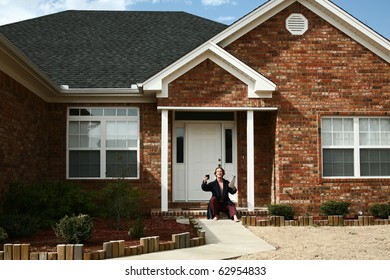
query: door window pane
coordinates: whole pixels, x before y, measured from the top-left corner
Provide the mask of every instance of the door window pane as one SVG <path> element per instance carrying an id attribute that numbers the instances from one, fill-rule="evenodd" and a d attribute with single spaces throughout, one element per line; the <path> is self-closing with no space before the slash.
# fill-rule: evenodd
<path id="1" fill-rule="evenodd" d="M 233 163 L 233 133 L 232 129 L 225 129 L 225 162 L 228 163 Z"/>
<path id="2" fill-rule="evenodd" d="M 176 163 L 184 163 L 184 132 L 185 132 L 184 128 L 176 128 Z"/>

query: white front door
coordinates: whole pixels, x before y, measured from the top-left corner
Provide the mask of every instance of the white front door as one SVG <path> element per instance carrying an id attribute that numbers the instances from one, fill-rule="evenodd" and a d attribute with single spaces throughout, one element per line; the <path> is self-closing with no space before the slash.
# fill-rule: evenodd
<path id="1" fill-rule="evenodd" d="M 210 180 L 214 180 L 214 176 L 213 172 L 220 162 L 222 155 L 222 139 L 221 124 L 209 123 L 203 124 L 188 124 L 187 129 L 188 134 L 187 156 L 188 154 L 187 175 L 187 201 L 205 201 L 209 200 L 211 196 L 209 192 L 203 192 L 200 185 L 205 174 L 210 174 Z"/>

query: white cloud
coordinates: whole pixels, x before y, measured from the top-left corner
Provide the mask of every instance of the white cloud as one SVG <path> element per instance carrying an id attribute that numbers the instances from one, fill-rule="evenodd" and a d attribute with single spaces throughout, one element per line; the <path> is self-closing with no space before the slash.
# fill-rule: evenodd
<path id="1" fill-rule="evenodd" d="M 0 0 L 0 25 L 11 23 L 41 16 L 66 10 L 126 10 L 131 6 L 141 2 L 160 3 L 174 0 Z"/>
<path id="2" fill-rule="evenodd" d="M 231 1 L 229 0 L 201 0 L 202 5 L 209 6 L 218 6 L 222 5 L 227 4 Z"/>
<path id="3" fill-rule="evenodd" d="M 229 16 L 222 16 L 216 19 L 218 22 L 233 22 L 236 18 L 237 17 Z"/>

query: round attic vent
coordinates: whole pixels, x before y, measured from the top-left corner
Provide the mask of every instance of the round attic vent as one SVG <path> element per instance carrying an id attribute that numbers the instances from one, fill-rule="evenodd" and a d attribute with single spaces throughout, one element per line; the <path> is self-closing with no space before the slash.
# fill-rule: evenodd
<path id="1" fill-rule="evenodd" d="M 292 13 L 286 20 L 286 28 L 291 34 L 296 35 L 301 35 L 305 33 L 308 29 L 308 21 L 304 15 L 296 13 Z"/>

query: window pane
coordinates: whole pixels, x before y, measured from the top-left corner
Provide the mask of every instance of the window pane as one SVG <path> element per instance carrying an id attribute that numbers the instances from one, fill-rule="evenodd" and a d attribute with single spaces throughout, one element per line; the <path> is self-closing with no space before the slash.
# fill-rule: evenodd
<path id="1" fill-rule="evenodd" d="M 360 168 L 361 176 L 390 176 L 390 149 L 360 149 Z"/>
<path id="2" fill-rule="evenodd" d="M 347 119 L 343 119 L 344 125 L 344 131 L 348 132 L 352 132 L 353 130 L 353 119 L 349 119 L 345 118 Z"/>
<path id="3" fill-rule="evenodd" d="M 379 131 L 379 119 L 375 118 L 371 119 L 370 118 L 369 123 L 370 131 L 377 132 Z"/>
<path id="4" fill-rule="evenodd" d="M 127 114 L 127 109 L 117 109 L 117 116 L 126 116 Z"/>
<path id="5" fill-rule="evenodd" d="M 328 118 L 324 119 L 323 118 L 322 125 L 322 131 L 325 132 L 331 132 L 332 130 L 332 120 Z"/>
<path id="6" fill-rule="evenodd" d="M 381 140 L 380 138 L 381 144 L 381 146 L 390 146 L 390 133 L 388 132 L 382 132 L 381 135 Z"/>
<path id="7" fill-rule="evenodd" d="M 136 109 L 128 109 L 128 116 L 138 116 L 138 110 Z"/>
<path id="8" fill-rule="evenodd" d="M 106 147 L 113 148 L 131 148 L 129 147 L 135 148 L 137 147 L 138 133 L 138 124 L 135 122 L 117 121 L 119 122 L 111 121 L 106 123 L 106 128 L 107 138 L 106 143 Z"/>
<path id="9" fill-rule="evenodd" d="M 69 151 L 69 177 L 100 177 L 100 151 Z"/>
<path id="10" fill-rule="evenodd" d="M 137 177 L 137 151 L 106 151 L 106 177 L 114 177 L 119 178 L 124 177 Z"/>
<path id="11" fill-rule="evenodd" d="M 360 132 L 367 131 L 369 131 L 368 119 L 366 118 L 363 118 L 359 119 L 359 128 Z"/>
<path id="12" fill-rule="evenodd" d="M 354 176 L 353 159 L 353 149 L 324 149 L 323 154 L 323 177 L 331 177 Z"/>
<path id="13" fill-rule="evenodd" d="M 359 133 L 359 137 L 360 139 L 359 141 L 360 145 L 368 146 L 369 144 L 369 134 L 365 132 L 364 133 L 360 132 L 362 133 Z"/>
<path id="14" fill-rule="evenodd" d="M 322 128 L 322 137 L 324 146 L 354 146 L 354 133 L 353 118 L 325 118 L 322 122 L 323 127 Z"/>
<path id="15" fill-rule="evenodd" d="M 94 116 L 102 116 L 103 114 L 103 109 L 97 108 L 92 108 L 91 111 L 91 115 Z"/>
<path id="16" fill-rule="evenodd" d="M 184 128 L 176 128 L 176 163 L 184 163 Z"/>
<path id="17" fill-rule="evenodd" d="M 104 110 L 104 116 L 116 116 L 116 109 L 106 108 Z"/>
<path id="18" fill-rule="evenodd" d="M 79 122 L 78 122 L 73 121 L 69 123 L 69 134 L 74 135 L 78 135 L 79 133 Z"/>
<path id="19" fill-rule="evenodd" d="M 81 109 L 80 111 L 80 115 L 83 116 L 90 116 L 91 114 L 90 109 Z"/>
<path id="20" fill-rule="evenodd" d="M 96 148 L 100 147 L 100 122 L 93 122 L 85 121 L 79 122 L 75 121 L 71 121 L 69 124 L 69 148 Z"/>
<path id="21" fill-rule="evenodd" d="M 232 129 L 226 129 L 225 132 L 225 159 L 226 163 L 232 163 L 233 161 L 233 140 Z"/>
<path id="22" fill-rule="evenodd" d="M 328 146 L 332 145 L 332 134 L 330 133 L 323 133 L 322 135 L 322 139 L 323 145 Z"/>
<path id="23" fill-rule="evenodd" d="M 333 120 L 333 131 L 341 131 L 343 130 L 342 119 L 340 118 L 336 118 L 334 119 Z"/>
<path id="24" fill-rule="evenodd" d="M 338 146 L 342 146 L 344 144 L 343 137 L 343 133 L 334 133 L 333 136 L 333 145 Z"/>
<path id="25" fill-rule="evenodd" d="M 72 116 L 79 116 L 80 114 L 80 109 L 70 109 L 69 111 L 69 115 Z"/>

